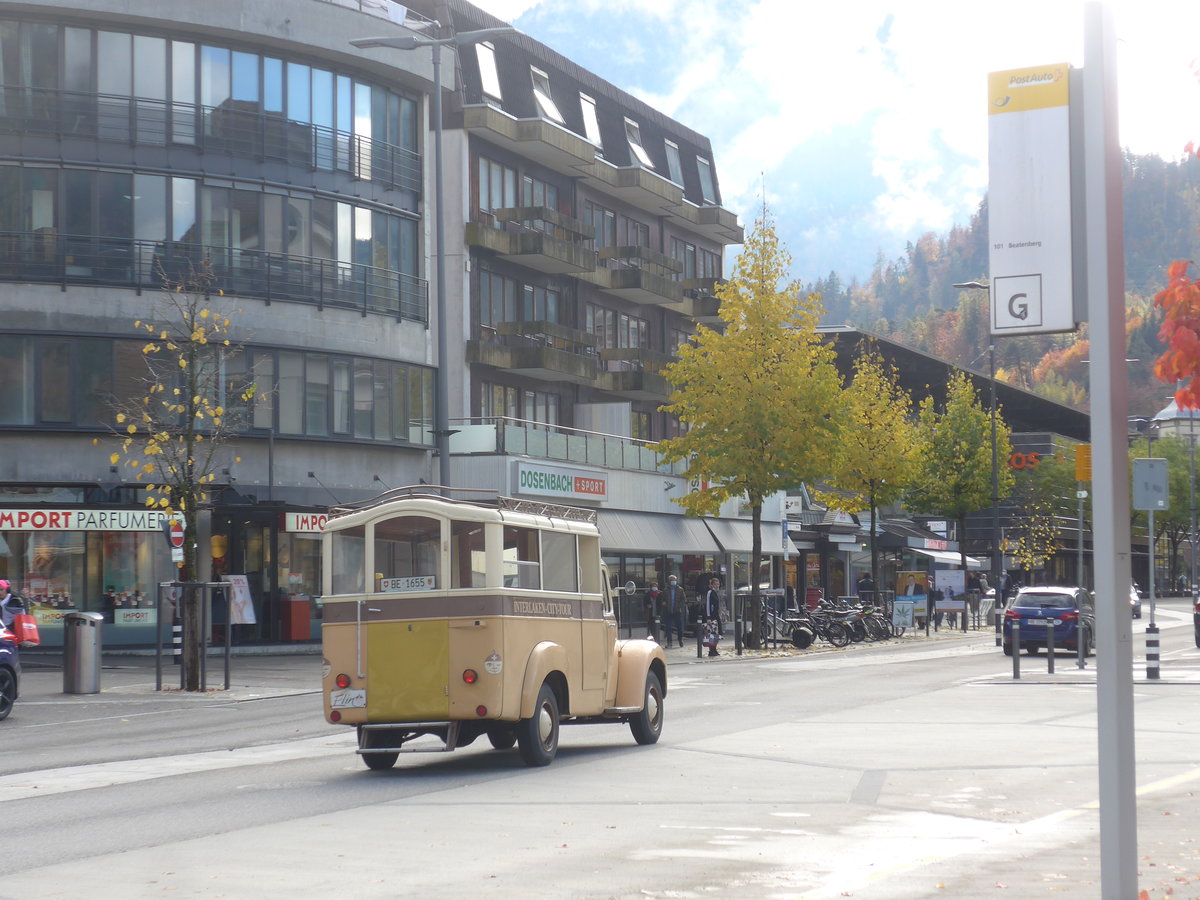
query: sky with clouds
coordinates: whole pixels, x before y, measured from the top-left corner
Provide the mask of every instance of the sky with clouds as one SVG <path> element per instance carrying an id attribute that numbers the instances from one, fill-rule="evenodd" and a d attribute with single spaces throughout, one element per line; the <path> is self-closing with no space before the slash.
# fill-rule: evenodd
<path id="1" fill-rule="evenodd" d="M 830 4 L 787 0 L 472 0 L 475 4 L 711 139 L 725 206 L 751 224 L 764 194 L 794 261 L 793 275 L 809 281 L 835 271 L 846 281 L 867 277 L 879 252 L 888 260 L 903 256 L 906 243 L 929 231 L 941 234 L 969 222 L 987 188 L 986 74 L 993 71 L 1062 62 L 1083 66 L 1084 4 L 1081 0 L 1010 0 L 999 5 L 940 0 L 844 0 Z M 1133 151 L 1179 159 L 1188 140 L 1200 141 L 1200 0 L 1109 0 L 1118 39 L 1119 120 L 1122 144 Z"/>

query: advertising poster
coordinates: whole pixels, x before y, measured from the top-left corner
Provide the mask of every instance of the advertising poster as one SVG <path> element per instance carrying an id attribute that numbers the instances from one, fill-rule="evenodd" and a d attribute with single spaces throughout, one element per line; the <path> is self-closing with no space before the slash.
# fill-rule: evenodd
<path id="1" fill-rule="evenodd" d="M 962 611 L 965 607 L 965 581 L 966 573 L 962 570 L 947 570 L 937 572 L 937 584 L 944 592 L 943 600 L 938 604 L 938 610 L 951 611 Z"/>
<path id="2" fill-rule="evenodd" d="M 256 618 L 247 576 L 241 573 L 240 575 L 226 575 L 224 579 L 232 584 L 231 591 L 229 617 L 230 624 L 256 624 Z"/>
<path id="3" fill-rule="evenodd" d="M 895 597 L 896 601 L 907 601 L 913 603 L 913 614 L 917 616 L 923 616 L 927 614 L 928 580 L 928 573 L 921 571 L 899 571 L 897 575 Z"/>

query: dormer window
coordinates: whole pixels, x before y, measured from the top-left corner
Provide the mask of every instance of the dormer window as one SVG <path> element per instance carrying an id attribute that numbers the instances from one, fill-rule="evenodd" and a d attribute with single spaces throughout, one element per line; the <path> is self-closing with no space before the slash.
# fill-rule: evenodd
<path id="1" fill-rule="evenodd" d="M 716 195 L 711 164 L 709 160 L 702 157 L 697 157 L 697 165 L 699 174 L 702 197 L 705 204 L 716 204 Z"/>
<path id="2" fill-rule="evenodd" d="M 531 67 L 533 94 L 540 112 L 543 117 L 550 119 L 560 124 L 564 124 L 564 119 L 552 98 L 548 76 L 544 71 Z"/>
<path id="3" fill-rule="evenodd" d="M 645 168 L 654 169 L 654 166 L 642 143 L 639 124 L 626 117 L 625 124 L 627 139 L 630 150 L 637 162 Z"/>
<path id="4" fill-rule="evenodd" d="M 598 148 L 603 147 L 597 113 L 596 102 L 593 98 L 581 92 L 580 99 L 586 139 Z"/>
<path id="5" fill-rule="evenodd" d="M 497 100 L 502 100 L 501 88 L 496 63 L 494 46 L 487 42 L 480 42 L 475 45 L 481 80 L 481 86 L 484 94 Z"/>
<path id="6" fill-rule="evenodd" d="M 683 184 L 681 161 L 678 145 L 668 139 L 665 143 L 666 155 L 668 166 L 669 180 L 675 184 L 682 186 Z"/>

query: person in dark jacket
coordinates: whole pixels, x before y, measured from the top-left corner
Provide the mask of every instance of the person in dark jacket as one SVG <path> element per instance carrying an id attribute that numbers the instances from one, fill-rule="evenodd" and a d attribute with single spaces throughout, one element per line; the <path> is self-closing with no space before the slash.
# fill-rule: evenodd
<path id="1" fill-rule="evenodd" d="M 670 575 L 668 579 L 667 587 L 661 594 L 661 613 L 665 634 L 665 646 L 669 648 L 672 644 L 672 631 L 677 635 L 679 647 L 683 648 L 684 630 L 683 620 L 686 601 L 683 588 L 679 585 L 675 575 Z"/>
<path id="2" fill-rule="evenodd" d="M 722 631 L 720 617 L 721 599 L 719 578 L 713 577 L 707 590 L 702 605 L 702 615 L 706 634 L 713 633 L 719 637 Z M 712 657 L 720 656 L 715 646 L 710 646 L 708 656 Z"/>
<path id="3" fill-rule="evenodd" d="M 647 638 L 659 642 L 658 625 L 658 618 L 660 611 L 661 592 L 656 581 L 652 582 L 650 587 L 643 595 L 643 606 L 647 629 Z"/>

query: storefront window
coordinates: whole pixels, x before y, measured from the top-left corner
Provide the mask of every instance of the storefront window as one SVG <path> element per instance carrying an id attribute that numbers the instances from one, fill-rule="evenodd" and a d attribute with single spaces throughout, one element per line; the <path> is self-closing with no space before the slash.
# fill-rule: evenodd
<path id="1" fill-rule="evenodd" d="M 142 643 L 152 639 L 144 632 L 122 630 L 128 625 L 153 625 L 158 583 L 173 578 L 173 570 L 159 531 L 111 530 L 70 530 L 47 528 L 70 517 L 90 516 L 107 517 L 114 523 L 140 521 L 142 528 L 148 520 L 144 511 L 120 511 L 55 510 L 42 508 L 37 510 L 0 510 L 0 516 L 7 524 L 30 527 L 38 530 L 0 530 L 0 576 L 10 581 L 45 630 L 42 636 L 51 646 L 61 641 L 62 618 L 71 611 L 101 612 L 105 622 L 118 629 L 107 638 L 118 643 Z"/>

